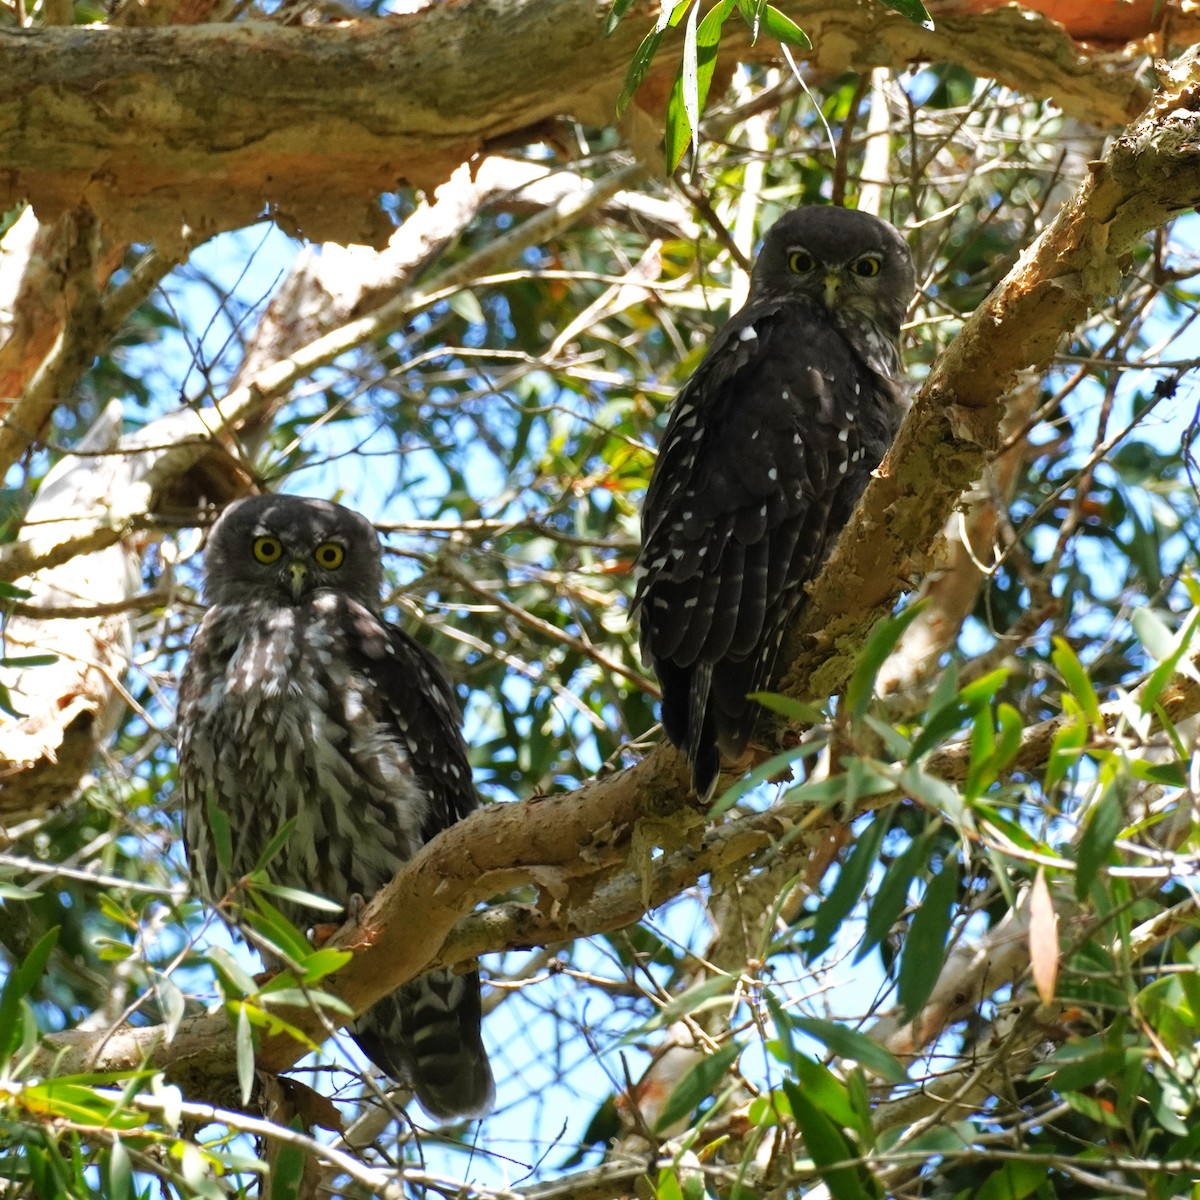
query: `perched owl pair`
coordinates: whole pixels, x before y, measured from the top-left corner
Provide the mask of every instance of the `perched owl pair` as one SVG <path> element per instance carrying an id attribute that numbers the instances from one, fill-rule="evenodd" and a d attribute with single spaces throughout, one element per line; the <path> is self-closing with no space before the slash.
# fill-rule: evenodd
<path id="1" fill-rule="evenodd" d="M 896 432 L 903 405 L 897 342 L 915 281 L 906 245 L 893 227 L 863 213 L 807 206 L 785 215 L 769 232 L 755 266 L 747 305 L 721 329 L 701 365 L 676 400 L 646 499 L 636 598 L 644 655 L 661 679 L 665 733 L 688 755 L 698 793 L 708 795 L 717 781 L 721 752 L 734 758 L 744 750 L 757 714 L 747 695 L 769 685 L 784 630 Z M 202 893 L 219 900 L 254 868 L 281 826 L 294 820 L 292 834 L 265 869 L 273 882 L 346 903 L 376 893 L 427 840 L 478 806 L 456 700 L 439 662 L 380 613 L 382 571 L 379 539 L 366 519 L 336 504 L 285 496 L 259 496 L 233 504 L 213 528 L 206 554 L 207 613 L 194 638 L 179 690 L 179 774 L 190 868 Z M 357 1019 L 352 1034 L 367 1055 L 390 1076 L 411 1083 L 423 1108 L 437 1120 L 482 1115 L 492 1104 L 494 1086 L 481 1035 L 479 975 L 436 970 L 408 984 Z M 228 874 L 218 864 L 208 817 L 211 804 L 223 811 L 232 829 L 233 859 Z M 285 901 L 283 911 L 302 927 L 316 919 L 313 911 Z"/>

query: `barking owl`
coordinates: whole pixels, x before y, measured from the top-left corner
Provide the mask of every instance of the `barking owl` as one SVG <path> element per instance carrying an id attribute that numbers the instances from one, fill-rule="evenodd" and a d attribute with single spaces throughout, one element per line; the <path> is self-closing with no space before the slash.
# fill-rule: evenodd
<path id="1" fill-rule="evenodd" d="M 891 442 L 906 406 L 898 345 L 902 322 L 916 286 L 909 250 L 895 227 L 866 213 L 811 205 L 787 213 L 768 231 L 752 273 L 747 303 L 720 329 L 702 362 L 675 400 L 644 504 L 642 549 L 636 569 L 641 648 L 662 685 L 662 723 L 669 740 L 687 753 L 697 793 L 707 797 L 716 786 L 721 754 L 734 759 L 745 750 L 759 711 L 747 694 L 769 687 L 786 627 Z"/>
<path id="2" fill-rule="evenodd" d="M 367 519 L 337 504 L 288 496 L 257 496 L 230 505 L 213 528 L 206 553 L 205 594 L 210 606 L 194 638 L 180 685 L 178 773 L 190 870 L 201 892 L 214 901 L 225 895 L 257 862 L 285 821 L 295 820 L 293 831 L 265 870 L 275 884 L 315 893 L 342 904 L 376 893 L 427 840 L 478 806 L 452 687 L 436 658 L 380 615 L 381 553 L 377 535 Z M 480 977 L 437 970 L 410 982 L 360 1016 L 352 1034 L 367 1056 L 393 1078 L 411 1083 L 423 1108 L 437 1120 L 482 1115 L 491 1105 L 495 1088 L 481 1037 Z M 227 878 L 217 862 L 207 815 L 212 802 L 227 816 L 232 833 L 233 869 Z M 278 901 L 288 918 L 302 927 L 316 921 L 316 909 Z"/>

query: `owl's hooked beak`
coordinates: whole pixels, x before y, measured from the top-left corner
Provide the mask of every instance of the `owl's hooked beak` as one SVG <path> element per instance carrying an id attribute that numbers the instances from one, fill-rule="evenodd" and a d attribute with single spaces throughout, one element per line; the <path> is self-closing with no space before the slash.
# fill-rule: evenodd
<path id="1" fill-rule="evenodd" d="M 840 285 L 840 276 L 835 272 L 830 272 L 825 275 L 823 280 L 824 290 L 824 301 L 827 308 L 832 309 L 833 308 Z"/>
<path id="2" fill-rule="evenodd" d="M 286 567 L 285 576 L 294 600 L 298 601 L 306 590 L 308 579 L 308 564 L 302 560 L 292 560 Z"/>

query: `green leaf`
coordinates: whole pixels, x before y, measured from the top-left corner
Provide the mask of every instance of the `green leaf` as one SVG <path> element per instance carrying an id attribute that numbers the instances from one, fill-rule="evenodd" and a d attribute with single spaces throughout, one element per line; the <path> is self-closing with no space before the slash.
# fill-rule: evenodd
<path id="1" fill-rule="evenodd" d="M 1049 796 L 1072 769 L 1077 766 L 1082 752 L 1088 741 L 1088 730 L 1086 724 L 1079 719 L 1068 722 L 1057 730 L 1052 740 L 1043 785 L 1044 792 Z"/>
<path id="2" fill-rule="evenodd" d="M 222 993 L 227 999 L 256 994 L 259 988 L 255 980 L 229 951 L 222 947 L 213 947 L 205 956 L 217 975 Z"/>
<path id="3" fill-rule="evenodd" d="M 22 712 L 16 708 L 12 700 L 10 689 L 4 683 L 0 683 L 0 710 L 16 719 L 20 720 L 26 718 L 28 714 Z"/>
<path id="4" fill-rule="evenodd" d="M 790 721 L 800 724 L 818 725 L 828 718 L 819 706 L 773 692 L 755 692 L 749 694 L 748 698 L 755 701 L 768 710 L 778 714 Z"/>
<path id="5" fill-rule="evenodd" d="M 621 19 L 633 4 L 633 0 L 614 0 L 611 6 L 606 20 L 604 33 L 607 38 L 615 30 Z"/>
<path id="6" fill-rule="evenodd" d="M 959 698 L 958 669 L 957 664 L 951 660 L 940 675 L 926 706 L 926 713 L 931 714 L 950 704 Z"/>
<path id="7" fill-rule="evenodd" d="M 691 131 L 683 98 L 683 79 L 682 70 L 677 75 L 668 99 L 664 137 L 664 153 L 669 172 L 675 170 L 691 141 Z"/>
<path id="8" fill-rule="evenodd" d="M 908 761 L 914 762 L 930 750 L 941 745 L 946 739 L 964 726 L 971 719 L 971 709 L 956 701 L 929 715 L 920 735 L 914 740 L 908 754 Z"/>
<path id="9" fill-rule="evenodd" d="M 347 950 L 324 947 L 307 956 L 303 962 L 303 983 L 309 987 L 339 970 L 353 958 L 353 954 Z"/>
<path id="10" fill-rule="evenodd" d="M 779 1002 L 771 988 L 766 988 L 762 995 L 778 1036 L 767 1044 L 772 1053 L 796 1072 L 799 1053 L 795 1047 L 792 1036 L 793 1018 Z"/>
<path id="11" fill-rule="evenodd" d="M 46 932 L 30 950 L 20 965 L 11 970 L 0 994 L 0 1063 L 6 1062 L 21 1043 L 25 1023 L 18 1019 L 21 1002 L 41 980 L 45 973 L 50 956 L 57 942 L 60 926 L 55 926 Z"/>
<path id="12" fill-rule="evenodd" d="M 700 95 L 697 36 L 700 5 L 699 0 L 689 10 L 685 31 L 683 55 L 679 72 L 680 94 L 693 152 L 698 148 L 698 130 L 703 101 Z M 678 165 L 680 155 L 670 162 L 671 171 Z"/>
<path id="13" fill-rule="evenodd" d="M 1142 712 L 1150 711 L 1174 676 L 1181 671 L 1194 678 L 1196 673 L 1186 656 L 1200 621 L 1200 610 L 1193 613 L 1184 627 L 1172 640 L 1172 649 L 1159 663 L 1139 692 L 1139 707 Z M 1145 632 L 1150 615 L 1147 610 L 1138 610 L 1135 614 L 1135 628 L 1139 628 L 1139 632 Z M 1137 620 L 1139 613 L 1142 617 L 1139 627 Z"/>
<path id="14" fill-rule="evenodd" d="M 739 1043 L 731 1041 L 712 1055 L 705 1058 L 690 1069 L 673 1089 L 667 1102 L 655 1123 L 656 1132 L 667 1129 L 677 1121 L 689 1116 L 701 1102 L 711 1096 L 741 1053 L 742 1048 Z"/>
<path id="15" fill-rule="evenodd" d="M 775 780 L 789 770 L 794 763 L 815 755 L 824 748 L 827 740 L 823 737 L 815 737 L 795 747 L 774 756 L 737 781 L 715 799 L 709 810 L 709 817 L 714 818 L 724 813 L 761 783 Z M 792 788 L 785 794 L 785 799 L 791 800 L 800 788 Z"/>
<path id="16" fill-rule="evenodd" d="M 23 902 L 37 899 L 43 896 L 41 892 L 4 881 L 0 881 L 0 899 L 6 899 Z"/>
<path id="17" fill-rule="evenodd" d="M 654 1193 L 655 1200 L 684 1200 L 684 1194 L 680 1184 L 677 1171 L 669 1166 L 660 1171 Z"/>
<path id="18" fill-rule="evenodd" d="M 959 700 L 970 708 L 989 704 L 1008 680 L 1012 673 L 1010 669 L 1002 667 L 991 671 L 963 687 L 959 695 Z"/>
<path id="19" fill-rule="evenodd" d="M 123 1073 L 113 1072 L 60 1076 L 24 1088 L 21 1093 L 22 1106 L 41 1115 L 98 1128 L 129 1130 L 144 1128 L 147 1119 L 144 1114 L 122 1106 L 121 1101 L 97 1090 L 99 1086 L 121 1079 Z"/>
<path id="20" fill-rule="evenodd" d="M 803 1134 L 805 1149 L 819 1170 L 821 1179 L 833 1200 L 874 1200 L 874 1195 L 864 1188 L 858 1169 L 846 1164 L 859 1156 L 846 1137 L 824 1113 L 808 1100 L 801 1089 L 790 1081 L 784 1081 L 784 1089 L 797 1124 Z"/>
<path id="21" fill-rule="evenodd" d="M 290 963 L 303 963 L 313 949 L 304 932 L 291 923 L 284 915 L 262 896 L 256 893 L 252 895 L 252 905 L 243 910 L 242 916 L 245 923 L 266 939 L 281 957 Z"/>
<path id="22" fill-rule="evenodd" d="M 265 1029 L 270 1036 L 285 1034 L 312 1053 L 316 1052 L 320 1047 L 309 1035 L 277 1014 L 248 1003 L 243 1006 L 248 1021 L 254 1028 Z"/>
<path id="23" fill-rule="evenodd" d="M 219 867 L 226 876 L 232 875 L 233 857 L 231 827 L 228 817 L 220 807 L 215 792 L 210 790 L 206 796 L 205 807 L 214 852 Z"/>
<path id="24" fill-rule="evenodd" d="M 1104 792 L 1099 800 L 1087 814 L 1087 824 L 1079 843 L 1075 879 L 1075 892 L 1078 899 L 1083 900 L 1089 893 L 1100 867 L 1107 862 L 1114 842 L 1120 830 L 1123 818 L 1123 809 L 1121 801 L 1121 789 L 1116 785 L 1110 785 Z"/>
<path id="25" fill-rule="evenodd" d="M 1120 1076 L 1126 1067 L 1129 1054 L 1137 1052 L 1108 1046 L 1098 1038 L 1089 1038 L 1082 1042 L 1067 1045 L 1054 1052 L 1048 1060 L 1034 1065 L 1029 1074 L 1031 1080 L 1051 1078 L 1056 1090 L 1061 1092 L 1074 1091 L 1090 1088 L 1102 1081 L 1110 1081 Z"/>
<path id="26" fill-rule="evenodd" d="M 167 1041 L 173 1039 L 185 1015 L 186 1004 L 184 994 L 170 977 L 157 971 L 151 970 L 150 975 L 158 1002 L 163 1015 Z"/>
<path id="27" fill-rule="evenodd" d="M 969 745 L 970 752 L 969 756 L 967 776 L 963 784 L 963 794 L 968 800 L 980 796 L 992 779 L 988 768 L 994 752 L 995 734 L 990 712 L 977 713 L 972 723 Z"/>
<path id="28" fill-rule="evenodd" d="M 927 887 L 924 896 L 913 917 L 902 951 L 897 983 L 898 1001 L 909 1019 L 915 1018 L 934 988 L 944 964 L 946 944 L 950 929 L 953 903 L 958 891 L 959 869 L 956 859 L 947 859 Z"/>
<path id="29" fill-rule="evenodd" d="M 868 909 L 863 940 L 854 960 L 859 961 L 875 946 L 888 936 L 905 905 L 911 884 L 917 872 L 925 867 L 933 848 L 933 832 L 927 832 L 919 837 L 914 837 L 906 849 L 895 859 L 887 870 Z"/>
<path id="30" fill-rule="evenodd" d="M 878 814 L 870 820 L 862 835 L 857 838 L 847 858 L 841 867 L 834 885 L 817 908 L 805 950 L 806 957 L 810 961 L 826 952 L 842 923 L 863 896 L 869 874 L 877 859 L 883 839 L 891 823 L 891 812 Z"/>
<path id="31" fill-rule="evenodd" d="M 974 1194 L 973 1200 L 1023 1200 L 1037 1191 L 1046 1180 L 1046 1169 L 1043 1165 L 1012 1160 L 1006 1163 L 988 1177 Z"/>
<path id="32" fill-rule="evenodd" d="M 801 49 L 810 49 L 813 44 L 801 28 L 782 12 L 770 4 L 765 4 L 761 17 L 761 27 L 771 36 L 781 42 L 789 43 Z"/>
<path id="33" fill-rule="evenodd" d="M 1097 696 L 1085 669 L 1072 648 L 1062 637 L 1055 636 L 1053 640 L 1055 647 L 1051 655 L 1053 663 L 1063 678 L 1069 690 L 1092 726 L 1099 729 L 1105 727 Z"/>
<path id="34" fill-rule="evenodd" d="M 898 1060 L 880 1045 L 861 1033 L 839 1024 L 822 1019 L 797 1016 L 793 1020 L 794 1027 L 821 1042 L 834 1054 L 855 1061 L 889 1083 L 899 1085 L 911 1082 L 905 1070 Z"/>
<path id="35" fill-rule="evenodd" d="M 788 804 L 811 803 L 826 805 L 841 803 L 851 806 L 860 799 L 896 792 L 897 786 L 896 780 L 871 769 L 872 763 L 858 760 L 856 769 L 842 774 L 835 774 L 809 781 L 791 788 L 785 794 L 783 798 Z"/>
<path id="36" fill-rule="evenodd" d="M 469 289 L 462 289 L 451 294 L 447 299 L 447 304 L 456 315 L 468 325 L 473 326 L 482 326 L 486 324 L 486 318 L 480 302 L 474 292 Z"/>
<path id="37" fill-rule="evenodd" d="M 1132 612 L 1131 621 L 1134 632 L 1144 649 L 1158 662 L 1166 661 L 1175 650 L 1175 636 L 1173 632 L 1151 608 L 1139 607 Z"/>
<path id="38" fill-rule="evenodd" d="M 665 8 L 661 12 L 656 24 L 656 28 L 677 27 L 684 14 L 690 11 L 691 7 L 695 0 L 678 0 L 669 10 Z"/>
<path id="39" fill-rule="evenodd" d="M 343 905 L 316 894 L 299 889 L 276 884 L 264 879 L 255 879 L 254 884 L 255 893 L 263 893 L 291 903 L 341 916 L 346 912 Z"/>
<path id="40" fill-rule="evenodd" d="M 637 90 L 640 86 L 665 34 L 665 29 L 655 28 L 646 35 L 635 54 L 628 69 L 623 87 L 616 104 L 616 112 L 618 117 L 623 115 Z"/>
<path id="41" fill-rule="evenodd" d="M 999 728 L 992 764 L 994 775 L 999 776 L 1014 760 L 1021 747 L 1021 741 L 1024 730 L 1024 722 L 1018 710 L 1006 703 L 1002 703 L 997 706 L 997 721 Z"/>
<path id="42" fill-rule="evenodd" d="M 859 1118 L 845 1085 L 824 1065 L 805 1055 L 799 1055 L 795 1064 L 796 1074 L 795 1083 L 809 1101 L 839 1127 L 858 1130 Z"/>
<path id="43" fill-rule="evenodd" d="M 255 1073 L 255 1051 L 252 1030 L 244 1003 L 237 1006 L 236 1036 L 236 1064 L 242 1104 L 247 1106 L 253 1093 Z"/>
<path id="44" fill-rule="evenodd" d="M 717 975 L 687 989 L 669 1002 L 644 1024 L 639 1025 L 622 1039 L 620 1044 L 632 1044 L 640 1040 L 645 1034 L 670 1025 L 684 1016 L 704 1011 L 713 1006 L 714 999 L 726 997 L 738 984 L 738 977 L 730 975 Z M 722 999 L 723 1004 L 729 1003 Z"/>
<path id="45" fill-rule="evenodd" d="M 262 1010 L 267 1011 L 271 1006 L 288 1007 L 315 1007 L 347 1017 L 354 1016 L 353 1009 L 343 1000 L 334 994 L 296 986 L 296 981 L 288 970 L 273 978 L 260 992 Z"/>
<path id="46" fill-rule="evenodd" d="M 58 656 L 53 654 L 40 654 L 8 657 L 0 658 L 0 666 L 8 668 L 21 668 L 38 667 L 52 665 L 58 661 Z"/>
<path id="47" fill-rule="evenodd" d="M 732 10 L 735 0 L 721 0 L 696 24 L 699 2 L 690 11 L 685 33 L 684 56 L 668 102 L 667 125 L 664 142 L 669 171 L 675 170 L 688 146 L 698 149 L 699 125 L 714 74 L 722 25 Z"/>
<path id="48" fill-rule="evenodd" d="M 762 20 L 767 0 L 736 0 L 737 6 L 741 16 L 752 32 L 752 43 L 757 41 L 760 32 Z"/>
<path id="49" fill-rule="evenodd" d="M 1150 763 L 1138 760 L 1128 763 L 1129 772 L 1134 778 L 1148 782 L 1174 788 L 1186 787 L 1188 776 L 1188 761 Z"/>
<path id="50" fill-rule="evenodd" d="M 873 627 L 847 686 L 845 700 L 854 718 L 861 718 L 870 702 L 877 673 L 908 627 L 928 602 L 922 600 L 911 605 L 898 615 L 883 618 Z"/>
<path id="51" fill-rule="evenodd" d="M 289 839 L 295 827 L 298 817 L 293 817 L 284 822 L 272 837 L 254 865 L 253 871 L 258 872 L 263 870 L 276 856 Z"/>
<path id="52" fill-rule="evenodd" d="M 911 795 L 933 811 L 943 813 L 957 822 L 961 815 L 963 804 L 962 797 L 953 785 L 945 780 L 926 772 L 916 763 L 903 768 L 900 779 L 900 785 Z"/>
<path id="53" fill-rule="evenodd" d="M 887 753 L 893 761 L 908 761 L 912 750 L 912 741 L 898 730 L 868 711 L 862 718 L 863 727 L 876 733 L 882 740 Z"/>
<path id="54" fill-rule="evenodd" d="M 113 1141 L 108 1158 L 108 1177 L 109 1185 L 105 1196 L 110 1200 L 128 1200 L 132 1195 L 132 1169 L 128 1153 L 119 1137 Z"/>
<path id="55" fill-rule="evenodd" d="M 932 19 L 920 0 L 879 0 L 887 7 L 926 29 L 932 31 L 935 27 Z"/>
<path id="56" fill-rule="evenodd" d="M 306 1155 L 303 1149 L 296 1145 L 284 1142 L 276 1145 L 274 1159 L 271 1166 L 269 1200 L 297 1200 L 302 1194 L 306 1162 Z M 303 1131 L 299 1118 L 293 1118 L 293 1126 L 299 1131 Z"/>

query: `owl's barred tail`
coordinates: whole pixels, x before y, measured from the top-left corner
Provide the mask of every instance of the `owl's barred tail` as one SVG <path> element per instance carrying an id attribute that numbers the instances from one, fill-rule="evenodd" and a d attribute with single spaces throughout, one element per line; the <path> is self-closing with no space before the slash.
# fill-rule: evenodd
<path id="1" fill-rule="evenodd" d="M 418 978 L 375 1005 L 357 1021 L 352 1035 L 365 1054 L 393 1079 L 411 1085 L 425 1113 L 440 1122 L 484 1116 L 491 1108 L 494 1100 L 494 1081 L 481 1036 L 481 998 L 478 972 L 461 975 L 441 969 Z"/>

